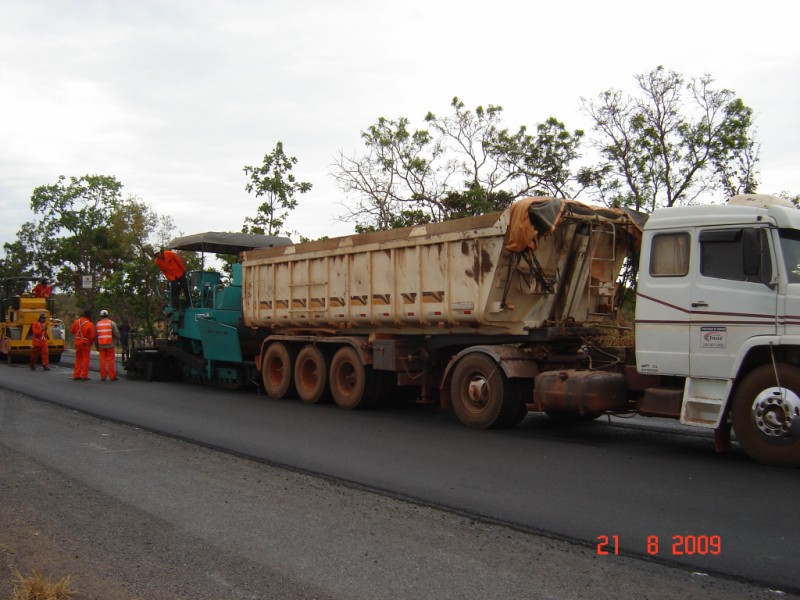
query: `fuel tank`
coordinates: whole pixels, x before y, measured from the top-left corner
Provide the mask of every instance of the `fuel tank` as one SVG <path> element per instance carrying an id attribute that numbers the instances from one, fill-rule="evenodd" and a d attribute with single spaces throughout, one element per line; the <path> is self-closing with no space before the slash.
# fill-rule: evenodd
<path id="1" fill-rule="evenodd" d="M 622 374 L 613 372 L 582 370 L 556 370 L 539 374 L 535 379 L 534 400 L 537 410 L 560 416 L 598 416 L 606 412 L 623 412 L 627 410 L 628 404 L 625 382 Z"/>

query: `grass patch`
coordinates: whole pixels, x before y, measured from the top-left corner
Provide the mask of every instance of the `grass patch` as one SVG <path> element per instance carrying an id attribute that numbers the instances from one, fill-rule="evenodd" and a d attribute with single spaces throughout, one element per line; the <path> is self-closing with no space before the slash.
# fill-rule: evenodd
<path id="1" fill-rule="evenodd" d="M 15 574 L 17 578 L 14 588 L 12 600 L 71 600 L 75 592 L 69 589 L 70 577 L 68 576 L 63 577 L 54 583 L 49 581 L 40 570 L 34 570 L 33 575 L 25 577 L 15 569 Z"/>

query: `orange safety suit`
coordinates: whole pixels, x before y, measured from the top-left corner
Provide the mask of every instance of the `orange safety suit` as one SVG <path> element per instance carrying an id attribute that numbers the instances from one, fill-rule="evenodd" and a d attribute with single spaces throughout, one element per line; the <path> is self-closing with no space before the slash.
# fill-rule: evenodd
<path id="1" fill-rule="evenodd" d="M 116 324 L 109 317 L 105 317 L 96 323 L 96 344 L 99 352 L 100 372 L 101 381 L 105 381 L 107 377 L 112 381 L 116 381 L 117 379 L 115 360 L 115 343 L 119 341 L 119 333 Z"/>
<path id="2" fill-rule="evenodd" d="M 34 297 L 41 298 L 51 298 L 52 289 L 50 285 L 42 283 L 38 283 L 32 290 Z"/>
<path id="3" fill-rule="evenodd" d="M 173 281 L 179 280 L 186 274 L 186 268 L 184 263 L 178 254 L 170 250 L 164 250 L 155 256 L 155 263 L 163 273 L 168 280 Z"/>
<path id="4" fill-rule="evenodd" d="M 80 317 L 73 322 L 71 328 L 71 332 L 74 336 L 75 356 L 75 363 L 73 371 L 73 380 L 88 380 L 91 345 L 95 337 L 95 329 L 90 319 L 86 317 Z"/>
<path id="5" fill-rule="evenodd" d="M 49 370 L 49 350 L 48 346 L 46 321 L 38 320 L 32 324 L 32 346 L 30 356 L 30 365 L 31 369 L 35 369 L 40 357 L 43 366 L 45 370 Z"/>
<path id="6" fill-rule="evenodd" d="M 178 254 L 170 250 L 160 250 L 155 257 L 155 263 L 170 282 L 170 296 L 172 308 L 179 309 L 180 294 L 182 293 L 186 296 L 187 302 L 191 302 L 186 275 L 186 268 L 184 263 Z"/>

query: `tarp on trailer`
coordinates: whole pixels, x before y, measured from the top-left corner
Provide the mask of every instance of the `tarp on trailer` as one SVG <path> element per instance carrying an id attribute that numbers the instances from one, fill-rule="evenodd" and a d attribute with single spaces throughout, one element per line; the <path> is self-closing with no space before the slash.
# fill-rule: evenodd
<path id="1" fill-rule="evenodd" d="M 291 239 L 285 237 L 229 232 L 206 232 L 180 237 L 172 240 L 166 247 L 175 250 L 205 252 L 211 252 L 219 254 L 238 254 L 244 251 L 260 248 L 267 248 L 293 245 Z"/>
<path id="2" fill-rule="evenodd" d="M 563 219 L 571 217 L 580 217 L 595 220 L 602 220 L 622 224 L 636 241 L 637 247 L 641 241 L 642 230 L 648 215 L 627 209 L 590 206 L 576 201 L 549 197 L 533 197 L 517 201 L 510 208 L 510 215 L 505 248 L 511 252 L 520 252 L 527 248 L 535 249 L 539 237 L 550 234 L 560 225 Z"/>

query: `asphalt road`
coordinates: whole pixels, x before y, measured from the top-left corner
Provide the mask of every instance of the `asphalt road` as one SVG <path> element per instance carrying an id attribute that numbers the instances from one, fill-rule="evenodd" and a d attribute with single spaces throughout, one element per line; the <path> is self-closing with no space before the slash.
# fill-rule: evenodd
<path id="1" fill-rule="evenodd" d="M 368 412 L 346 412 L 331 405 L 310 407 L 299 402 L 273 401 L 253 391 L 232 392 L 203 387 L 124 380 L 112 383 L 70 381 L 68 368 L 33 373 L 21 366 L 3 370 L 1 386 L 91 414 L 181 438 L 297 471 L 316 474 L 400 498 L 583 545 L 605 562 L 621 557 L 647 558 L 668 565 L 722 576 L 792 593 L 800 592 L 800 569 L 796 569 L 800 516 L 794 507 L 800 492 L 799 472 L 756 465 L 739 451 L 716 456 L 710 433 L 642 419 L 566 426 L 538 416 L 529 416 L 519 427 L 505 431 L 473 431 L 459 425 L 450 414 L 426 407 L 399 407 Z M 607 536 L 610 555 L 596 555 L 601 536 Z"/>

